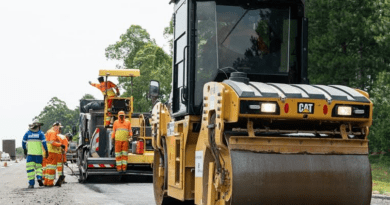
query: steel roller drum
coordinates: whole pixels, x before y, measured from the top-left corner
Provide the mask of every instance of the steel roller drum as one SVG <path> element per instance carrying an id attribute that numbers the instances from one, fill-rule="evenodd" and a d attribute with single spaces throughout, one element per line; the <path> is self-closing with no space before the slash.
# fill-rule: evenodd
<path id="1" fill-rule="evenodd" d="M 232 175 L 233 179 L 231 205 L 285 204 L 349 204 L 370 204 L 371 199 L 372 183 L 370 166 L 368 156 L 364 155 L 320 155 L 298 154 L 278 154 L 258 153 L 246 151 L 231 150 L 232 167 L 233 171 Z"/>

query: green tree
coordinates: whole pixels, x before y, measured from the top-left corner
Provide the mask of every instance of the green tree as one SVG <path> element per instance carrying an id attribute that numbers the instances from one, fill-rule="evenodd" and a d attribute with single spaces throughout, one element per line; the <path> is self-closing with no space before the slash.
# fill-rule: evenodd
<path id="1" fill-rule="evenodd" d="M 105 55 L 107 59 L 123 60 L 123 66 L 117 66 L 120 68 L 124 67 L 125 68 L 133 68 L 134 64 L 133 62 L 136 54 L 144 45 L 150 42 L 156 43 L 152 40 L 151 40 L 148 32 L 139 25 L 133 25 L 128 29 L 127 29 L 126 33 L 121 35 L 119 41 L 114 44 L 108 46 L 105 50 Z"/>
<path id="2" fill-rule="evenodd" d="M 387 151 L 390 147 L 390 72 L 381 72 L 378 76 L 374 84 L 374 88 L 372 90 L 371 100 L 372 100 L 374 104 L 373 111 L 373 124 L 370 129 L 370 133 L 369 137 L 370 143 L 370 150 L 375 151 Z"/>
<path id="3" fill-rule="evenodd" d="M 378 73 L 389 68 L 389 53 L 388 41 L 389 34 L 388 20 L 386 26 L 385 16 L 389 9 L 388 4 L 384 4 L 385 0 L 348 0 L 344 1 L 330 0 L 325 1 L 315 0 L 309 0 L 306 7 L 309 20 L 309 76 L 311 83 L 318 84 L 341 84 L 357 88 L 368 91 L 372 89 Z"/>
<path id="4" fill-rule="evenodd" d="M 89 94 L 85 94 L 82 98 L 83 99 L 96 99 L 93 95 Z"/>
<path id="5" fill-rule="evenodd" d="M 133 89 L 131 89 L 131 78 L 125 77 L 118 77 L 119 85 L 126 90 L 122 95 L 124 97 L 129 97 L 133 93 L 134 101 L 134 110 L 137 112 L 145 112 L 151 110 L 151 101 L 147 99 L 148 93 L 149 82 L 151 79 L 160 81 L 161 100 L 167 100 L 171 89 L 171 82 L 172 70 L 171 72 L 172 59 L 163 49 L 156 45 L 155 41 L 149 37 L 149 33 L 141 27 L 137 25 L 132 25 L 125 34 L 121 35 L 120 40 L 113 45 L 109 45 L 106 49 L 106 56 L 108 59 L 123 60 L 123 65 L 116 67 L 123 68 L 140 69 L 141 75 L 138 77 L 133 78 Z"/>
<path id="6" fill-rule="evenodd" d="M 174 33 L 173 17 L 170 21 L 169 26 L 164 28 L 164 33 L 163 31 L 164 38 L 168 40 L 169 44 L 170 52 L 170 56 L 173 57 L 173 31 Z"/>
<path id="7" fill-rule="evenodd" d="M 373 124 L 370 129 L 369 139 L 371 151 L 387 150 L 390 144 L 389 140 L 390 136 L 389 110 L 390 92 L 389 79 L 388 77 L 390 69 L 390 1 L 386 0 L 347 0 L 343 1 L 331 0 L 324 1 L 320 0 L 308 0 L 306 3 L 306 15 L 309 19 L 309 78 L 311 83 L 316 84 L 341 84 L 367 91 L 371 95 L 371 99 L 374 103 Z"/>
<path id="8" fill-rule="evenodd" d="M 16 150 L 16 155 L 19 156 L 23 156 L 24 155 L 24 151 L 22 147 L 17 147 Z"/>
<path id="9" fill-rule="evenodd" d="M 48 105 L 44 107 L 43 111 L 37 116 L 33 119 L 37 119 L 44 124 L 41 129 L 45 132 L 50 129 L 53 123 L 57 121 L 61 123 L 64 127 L 62 133 L 72 132 L 72 128 L 73 126 L 77 126 L 79 114 L 79 110 L 78 107 L 74 110 L 69 109 L 64 101 L 62 101 L 56 97 L 53 97 L 48 103 Z"/>

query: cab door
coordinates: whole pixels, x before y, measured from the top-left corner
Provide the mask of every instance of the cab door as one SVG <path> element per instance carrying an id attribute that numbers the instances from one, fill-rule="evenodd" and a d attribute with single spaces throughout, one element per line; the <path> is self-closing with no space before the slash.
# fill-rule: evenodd
<path id="1" fill-rule="evenodd" d="M 187 102 L 187 95 L 188 61 L 188 4 L 189 4 L 188 0 L 179 0 L 181 1 L 176 1 L 174 9 L 174 50 L 173 73 L 173 89 L 172 106 L 174 118 L 175 117 L 187 115 L 188 111 L 186 104 Z"/>

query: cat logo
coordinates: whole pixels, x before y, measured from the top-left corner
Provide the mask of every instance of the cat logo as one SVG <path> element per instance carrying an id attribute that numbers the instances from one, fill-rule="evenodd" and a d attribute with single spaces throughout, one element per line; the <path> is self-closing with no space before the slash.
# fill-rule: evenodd
<path id="1" fill-rule="evenodd" d="M 298 113 L 311 114 L 315 113 L 314 112 L 314 103 L 298 103 Z"/>

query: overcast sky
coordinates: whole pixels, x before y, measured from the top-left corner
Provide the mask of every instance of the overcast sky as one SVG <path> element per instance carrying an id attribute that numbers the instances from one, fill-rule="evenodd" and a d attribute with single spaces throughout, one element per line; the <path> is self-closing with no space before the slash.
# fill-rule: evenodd
<path id="1" fill-rule="evenodd" d="M 2 96 L 0 102 L 0 150 L 2 150 L 2 139 L 16 139 L 16 147 L 21 146 L 22 138 L 33 118 L 40 113 L 52 97 L 57 97 L 61 100 L 65 101 L 69 108 L 74 109 L 78 104 L 81 97 L 86 93 L 91 94 L 97 98 L 102 99 L 100 91 L 89 85 L 88 81 L 97 81 L 98 69 L 114 69 L 116 64 L 121 63 L 105 59 L 104 51 L 107 46 L 118 41 L 120 36 L 133 24 L 140 25 L 150 33 L 151 37 L 155 39 L 158 45 L 168 50 L 168 43 L 163 36 L 164 27 L 168 26 L 173 10 L 173 6 L 169 4 L 169 0 L 71 0 L 64 1 L 42 0 L 5 0 L 0 2 L 0 62 L 1 76 L 0 83 L 2 91 Z"/>

